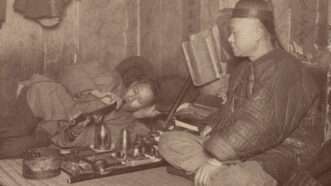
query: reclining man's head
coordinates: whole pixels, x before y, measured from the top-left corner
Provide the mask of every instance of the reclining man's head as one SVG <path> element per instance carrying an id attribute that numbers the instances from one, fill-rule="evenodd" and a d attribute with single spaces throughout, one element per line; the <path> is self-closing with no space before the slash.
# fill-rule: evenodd
<path id="1" fill-rule="evenodd" d="M 155 90 L 151 81 L 145 80 L 140 80 L 142 81 L 138 81 L 131 83 L 122 97 L 124 102 L 122 109 L 128 111 L 133 112 L 153 105 L 154 104 L 155 96 Z"/>

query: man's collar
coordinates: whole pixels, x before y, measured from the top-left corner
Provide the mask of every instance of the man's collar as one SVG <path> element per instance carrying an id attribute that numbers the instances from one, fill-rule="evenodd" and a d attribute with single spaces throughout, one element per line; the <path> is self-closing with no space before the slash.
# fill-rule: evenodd
<path id="1" fill-rule="evenodd" d="M 275 59 L 279 58 L 279 56 L 283 55 L 281 54 L 282 50 L 279 49 L 272 49 L 272 50 L 255 60 L 256 61 L 250 62 L 253 64 L 254 68 L 255 74 L 258 75 L 262 73 L 269 67 L 271 63 L 275 61 Z"/>

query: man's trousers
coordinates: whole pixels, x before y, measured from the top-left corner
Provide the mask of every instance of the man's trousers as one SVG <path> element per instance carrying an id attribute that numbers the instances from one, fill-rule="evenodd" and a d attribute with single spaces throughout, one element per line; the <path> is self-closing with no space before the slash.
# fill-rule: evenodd
<path id="1" fill-rule="evenodd" d="M 169 132 L 163 134 L 160 139 L 159 148 L 161 154 L 165 159 L 168 162 L 173 166 L 180 169 L 193 173 L 211 157 L 204 151 L 203 147 L 203 143 L 206 139 L 199 136 L 196 136 L 190 133 L 182 131 L 175 131 Z M 240 162 L 228 164 L 225 166 L 221 167 L 219 171 L 215 176 L 211 178 L 213 186 L 277 186 L 277 181 L 273 178 L 266 172 L 263 169 L 259 163 L 255 161 L 247 161 L 245 162 Z"/>

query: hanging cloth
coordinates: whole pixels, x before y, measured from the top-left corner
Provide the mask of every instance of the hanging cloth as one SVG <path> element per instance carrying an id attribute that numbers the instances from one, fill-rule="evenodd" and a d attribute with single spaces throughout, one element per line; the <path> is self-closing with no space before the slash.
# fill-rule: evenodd
<path id="1" fill-rule="evenodd" d="M 35 20 L 43 26 L 46 27 L 51 27 L 55 26 L 60 23 L 60 22 L 62 18 L 65 7 L 70 1 L 71 0 L 16 0 L 14 4 L 14 9 L 25 17 L 30 19 Z"/>
<path id="2" fill-rule="evenodd" d="M 1 29 L 2 24 L 5 20 L 6 16 L 6 0 L 0 0 L 0 27 Z"/>

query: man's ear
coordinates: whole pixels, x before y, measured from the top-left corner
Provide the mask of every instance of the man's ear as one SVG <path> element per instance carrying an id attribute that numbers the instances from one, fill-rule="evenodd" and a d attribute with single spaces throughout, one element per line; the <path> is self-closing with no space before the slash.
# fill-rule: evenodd
<path id="1" fill-rule="evenodd" d="M 259 40 L 263 39 L 265 36 L 266 29 L 262 23 L 258 20 L 255 21 L 257 21 L 255 29 L 256 39 Z"/>

